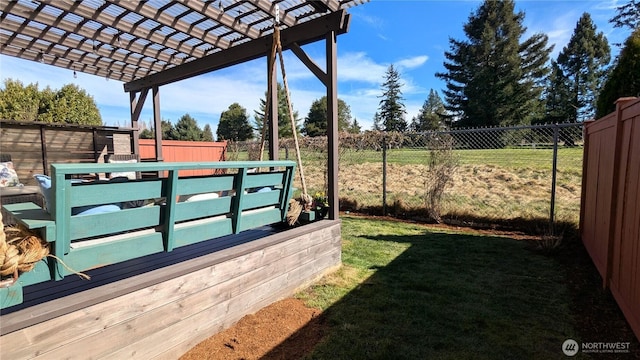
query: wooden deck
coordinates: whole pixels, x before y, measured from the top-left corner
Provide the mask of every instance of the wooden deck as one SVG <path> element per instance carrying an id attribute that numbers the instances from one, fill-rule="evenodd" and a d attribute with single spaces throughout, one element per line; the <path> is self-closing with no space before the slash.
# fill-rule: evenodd
<path id="1" fill-rule="evenodd" d="M 273 302 L 288 296 L 340 265 L 341 259 L 340 221 L 323 220 L 289 230 L 269 226 L 188 246 L 166 253 L 160 253 L 89 271 L 93 280 L 85 281 L 73 276 L 63 279 L 55 289 L 45 291 L 34 286 L 24 293 L 24 303 L 4 310 L 0 318 L 0 345 L 3 359 L 102 358 L 175 359 L 201 341 L 238 321 L 244 315 L 252 313 Z"/>

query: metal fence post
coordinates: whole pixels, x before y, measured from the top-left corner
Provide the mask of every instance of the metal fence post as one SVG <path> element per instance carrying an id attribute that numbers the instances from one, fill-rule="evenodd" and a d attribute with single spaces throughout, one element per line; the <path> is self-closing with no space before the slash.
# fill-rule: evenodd
<path id="1" fill-rule="evenodd" d="M 556 189 L 557 171 L 557 158 L 558 148 L 559 132 L 559 128 L 558 124 L 554 124 L 553 131 L 553 151 L 552 174 L 551 194 L 550 207 L 550 225 L 551 235 L 555 234 L 554 224 L 555 202 Z"/>
<path id="2" fill-rule="evenodd" d="M 382 182 L 382 192 L 383 190 L 382 199 L 382 214 L 383 216 L 387 214 L 387 203 L 386 199 L 387 189 L 387 149 L 386 138 L 384 135 L 382 138 L 382 158 L 383 166 L 382 177 L 383 175 Z"/>

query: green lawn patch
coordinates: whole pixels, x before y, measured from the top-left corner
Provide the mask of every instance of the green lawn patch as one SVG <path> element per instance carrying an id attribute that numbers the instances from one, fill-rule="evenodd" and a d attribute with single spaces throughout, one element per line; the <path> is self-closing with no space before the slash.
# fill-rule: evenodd
<path id="1" fill-rule="evenodd" d="M 556 260 L 531 250 L 531 244 L 507 238 L 434 230 L 422 225 L 343 217 L 343 269 L 298 295 L 310 305 L 322 308 L 330 327 L 329 333 L 308 358 L 315 359 L 499 359 L 562 358 L 561 345 L 566 339 L 577 336 L 570 310 L 571 298 L 564 283 L 565 272 Z"/>

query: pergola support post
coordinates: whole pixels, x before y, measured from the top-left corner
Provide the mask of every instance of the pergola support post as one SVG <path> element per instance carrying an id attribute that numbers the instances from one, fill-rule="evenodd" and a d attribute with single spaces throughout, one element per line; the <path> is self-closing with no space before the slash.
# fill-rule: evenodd
<path id="1" fill-rule="evenodd" d="M 131 141 L 133 153 L 138 155 L 140 154 L 139 143 L 139 137 L 138 124 L 139 120 L 146 97 L 148 93 L 148 89 L 143 89 L 145 90 L 140 91 L 137 97 L 138 92 L 131 92 L 130 96 L 131 126 L 134 130 L 132 134 L 133 138 Z"/>
<path id="2" fill-rule="evenodd" d="M 159 87 L 155 85 L 152 89 L 153 105 L 153 109 L 155 132 L 155 143 L 156 161 L 163 161 L 162 146 L 162 132 L 160 106 L 160 102 Z"/>
<path id="3" fill-rule="evenodd" d="M 330 31 L 326 36 L 326 62 L 327 82 L 326 86 L 327 90 L 327 131 L 328 147 L 327 151 L 328 155 L 327 163 L 328 167 L 328 191 L 327 195 L 330 209 L 328 215 L 331 220 L 339 219 L 338 175 L 339 170 L 338 147 L 339 140 L 338 137 L 338 111 L 337 88 L 337 31 Z"/>

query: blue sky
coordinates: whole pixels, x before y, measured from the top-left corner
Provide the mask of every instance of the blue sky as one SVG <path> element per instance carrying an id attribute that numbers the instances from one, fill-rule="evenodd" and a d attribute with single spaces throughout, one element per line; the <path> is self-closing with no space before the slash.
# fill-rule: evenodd
<path id="1" fill-rule="evenodd" d="M 441 93 L 446 83 L 435 77 L 435 73 L 443 70 L 444 52 L 449 49 L 449 38 L 464 39 L 462 28 L 471 13 L 479 7 L 481 1 L 372 0 L 365 4 L 349 9 L 352 19 L 349 33 L 338 36 L 338 96 L 347 103 L 364 130 L 371 129 L 373 115 L 377 110 L 385 71 L 391 63 L 399 70 L 403 84 L 402 90 L 408 122 L 415 116 L 427 97 L 431 88 Z M 235 102 L 246 108 L 251 118 L 266 90 L 266 71 L 265 58 L 166 86 L 160 88 L 161 116 L 175 123 L 182 115 L 188 113 L 197 120 L 201 127 L 208 123 L 215 133 L 221 112 Z M 590 0 L 585 1 L 541 0 L 516 1 L 516 8 L 526 13 L 524 24 L 530 34 L 542 32 L 548 35 L 550 44 L 555 44 L 551 58 L 555 58 L 568 41 L 580 16 L 586 11 L 590 14 L 598 29 L 607 36 L 614 56 L 620 51 L 611 43 L 622 43 L 629 34 L 627 29 L 615 29 L 607 22 L 615 13 L 615 8 L 627 0 Z M 129 122 L 128 94 L 123 92 L 123 83 L 81 73 L 74 79 L 72 71 L 38 63 L 0 55 L 0 78 L 20 79 L 24 84 L 37 83 L 41 89 L 47 86 L 57 89 L 68 83 L 75 83 L 94 97 L 106 125 L 126 126 Z M 313 101 L 323 96 L 325 90 L 320 83 L 293 54 L 286 52 L 285 63 L 294 108 L 302 119 L 306 116 Z M 324 41 L 303 48 L 321 66 L 324 62 Z M 141 121 L 148 122 L 152 119 L 152 106 L 148 101 L 141 117 Z"/>

